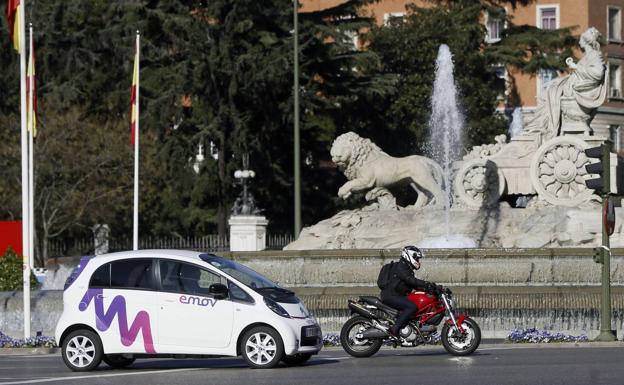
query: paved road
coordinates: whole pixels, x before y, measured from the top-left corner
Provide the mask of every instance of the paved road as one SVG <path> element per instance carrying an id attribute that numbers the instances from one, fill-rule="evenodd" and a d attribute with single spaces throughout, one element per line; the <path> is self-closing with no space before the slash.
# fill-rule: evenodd
<path id="1" fill-rule="evenodd" d="M 95 371 L 87 373 L 72 373 L 64 365 L 59 355 L 22 356 L 0 356 L 0 385 L 19 384 L 92 384 L 123 385 L 146 384 L 152 385 L 195 384 L 235 385 L 240 384 L 294 384 L 298 385 L 315 384 L 330 385 L 355 384 L 360 385 L 401 384 L 438 385 L 442 384 L 517 385 L 564 385 L 613 385 L 624 384 L 624 344 L 618 343 L 611 346 L 575 346 L 571 344 L 534 346 L 496 344 L 482 345 L 474 355 L 467 357 L 455 357 L 447 355 L 442 347 L 430 346 L 411 349 L 397 349 L 385 348 L 372 358 L 356 359 L 347 355 L 339 348 L 325 349 L 305 366 L 297 368 L 280 367 L 269 370 L 253 370 L 248 368 L 241 359 L 232 358 L 210 359 L 158 359 L 140 360 L 126 370 L 114 370 L 103 364 Z"/>

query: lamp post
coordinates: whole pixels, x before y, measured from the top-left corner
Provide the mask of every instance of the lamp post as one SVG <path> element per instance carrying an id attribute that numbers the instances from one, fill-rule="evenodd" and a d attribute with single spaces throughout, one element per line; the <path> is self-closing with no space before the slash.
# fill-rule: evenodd
<path id="1" fill-rule="evenodd" d="M 293 14 L 294 34 L 294 76 L 294 84 L 293 88 L 294 100 L 294 212 L 294 236 L 297 238 L 301 230 L 301 186 L 300 163 L 300 140 L 299 117 L 299 86 L 298 41 L 298 0 L 293 0 L 294 8 Z"/>
<path id="2" fill-rule="evenodd" d="M 249 169 L 249 159 L 248 154 L 244 154 L 242 158 L 243 162 L 243 169 L 241 170 L 239 169 L 234 172 L 234 178 L 240 181 L 243 188 L 242 195 L 243 196 L 238 198 L 235 204 L 233 209 L 233 213 L 239 215 L 239 214 L 248 215 L 253 214 L 253 211 L 256 209 L 255 204 L 248 193 L 247 184 L 249 179 L 255 177 L 255 172 Z M 239 202 L 242 197 L 242 201 L 239 205 Z"/>
<path id="3" fill-rule="evenodd" d="M 243 203 L 242 213 L 247 214 L 245 208 L 247 206 L 249 206 L 249 198 L 247 190 L 247 179 L 255 177 L 255 172 L 252 170 L 243 169 L 245 170 L 236 170 L 234 173 L 234 177 L 239 180 L 243 187 L 243 193 L 242 197 Z"/>

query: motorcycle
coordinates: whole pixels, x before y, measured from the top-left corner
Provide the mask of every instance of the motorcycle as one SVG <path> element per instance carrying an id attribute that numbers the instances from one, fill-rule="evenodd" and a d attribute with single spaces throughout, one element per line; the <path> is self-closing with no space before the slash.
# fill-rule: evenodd
<path id="1" fill-rule="evenodd" d="M 417 305 L 418 311 L 410 321 L 399 332 L 397 337 L 391 336 L 388 331 L 394 323 L 399 311 L 381 302 L 379 298 L 372 296 L 360 296 L 357 301 L 349 300 L 348 305 L 354 316 L 343 325 L 340 334 L 341 345 L 346 352 L 355 357 L 369 357 L 376 353 L 381 347 L 385 341 L 390 341 L 394 346 L 411 347 L 434 342 L 438 327 L 446 317 L 440 336 L 445 350 L 452 355 L 463 356 L 473 353 L 479 346 L 481 339 L 481 332 L 477 323 L 472 319 L 464 314 L 456 312 L 451 290 L 439 288 L 431 292 L 415 291 L 408 295 L 408 299 Z"/>

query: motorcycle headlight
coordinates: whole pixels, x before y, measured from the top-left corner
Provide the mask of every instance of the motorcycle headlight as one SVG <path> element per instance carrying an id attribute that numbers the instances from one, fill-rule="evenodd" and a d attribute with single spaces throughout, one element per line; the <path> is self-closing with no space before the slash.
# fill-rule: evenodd
<path id="1" fill-rule="evenodd" d="M 286 318 L 290 318 L 289 314 L 283 307 L 273 300 L 269 298 L 265 297 L 263 297 L 264 301 L 268 308 L 272 310 L 272 311 L 281 316 Z"/>

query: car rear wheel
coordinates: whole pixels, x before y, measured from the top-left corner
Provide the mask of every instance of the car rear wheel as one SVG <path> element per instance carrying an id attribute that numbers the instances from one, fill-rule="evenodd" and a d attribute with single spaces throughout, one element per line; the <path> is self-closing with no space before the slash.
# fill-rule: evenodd
<path id="1" fill-rule="evenodd" d="M 71 332 L 63 341 L 62 346 L 62 356 L 65 363 L 72 371 L 89 371 L 96 368 L 101 362 L 103 355 L 103 351 L 102 344 L 98 335 L 90 330 L 82 329 Z"/>
<path id="2" fill-rule="evenodd" d="M 283 342 L 278 332 L 272 328 L 266 327 L 255 327 L 246 332 L 241 341 L 240 350 L 244 359 L 250 367 L 262 369 L 275 367 L 282 359 L 284 354 Z"/>

